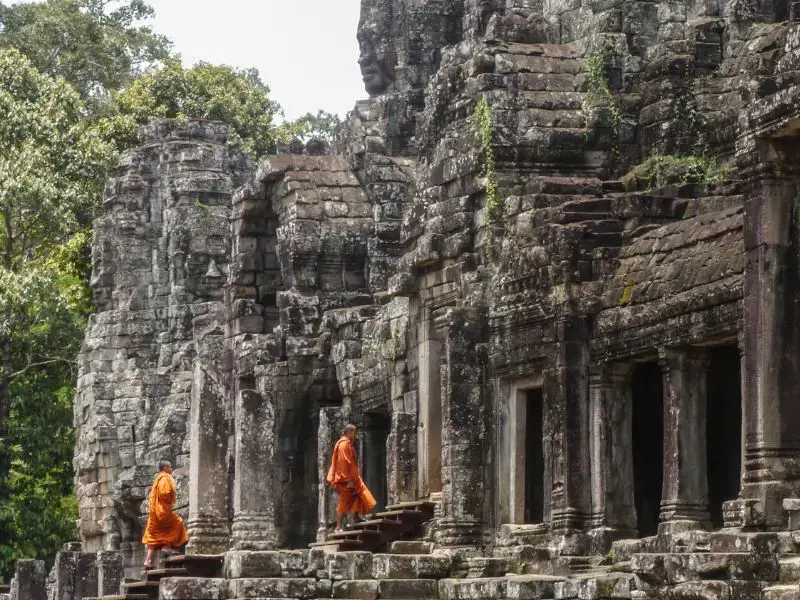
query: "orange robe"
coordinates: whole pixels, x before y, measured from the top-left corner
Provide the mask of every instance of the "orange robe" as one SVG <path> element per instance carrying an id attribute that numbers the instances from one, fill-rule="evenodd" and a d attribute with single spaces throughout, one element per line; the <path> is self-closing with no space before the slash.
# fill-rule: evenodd
<path id="1" fill-rule="evenodd" d="M 327 482 L 340 494 L 337 509 L 338 514 L 347 514 L 351 513 L 368 514 L 376 505 L 376 501 L 359 474 L 355 448 L 349 438 L 343 436 L 337 442 L 334 449 L 329 470 L 327 476 Z M 353 482 L 353 487 L 348 487 L 349 482 Z"/>
<path id="2" fill-rule="evenodd" d="M 176 499 L 176 488 L 174 480 L 170 474 L 162 471 L 158 473 L 152 486 L 149 499 L 149 513 L 146 528 L 142 540 L 144 545 L 161 547 L 166 546 L 177 548 L 187 543 L 188 535 L 181 517 L 172 511 L 172 507 Z"/>

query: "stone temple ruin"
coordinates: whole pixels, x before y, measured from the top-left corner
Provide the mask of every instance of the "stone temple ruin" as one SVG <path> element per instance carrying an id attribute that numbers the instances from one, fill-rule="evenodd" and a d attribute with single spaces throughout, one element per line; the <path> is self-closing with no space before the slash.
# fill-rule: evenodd
<path id="1" fill-rule="evenodd" d="M 795 599 L 800 598 L 800 5 L 792 0 L 362 0 L 360 65 L 369 99 L 357 103 L 334 146 L 293 144 L 256 165 L 227 147 L 225 127 L 208 122 L 158 122 L 141 130 L 141 146 L 125 155 L 105 194 L 104 214 L 96 221 L 93 258 L 96 311 L 87 333 L 75 406 L 75 463 L 81 545 L 64 549 L 50 576 L 50 597 L 69 600 L 120 593 L 119 584 L 139 577 L 147 493 L 159 458 L 170 458 L 178 466 L 179 505 L 190 530 L 189 558 L 143 583 L 122 585 L 129 598 L 175 600 L 278 598 Z M 323 482 L 333 443 L 348 420 L 359 425 L 362 472 L 385 513 L 375 528 L 332 539 L 334 499 Z M 713 182 L 662 181 L 654 188 L 620 176 L 654 155 L 701 155 L 727 166 Z M 45 574 L 40 564 L 22 561 L 11 592 L 12 600 L 43 597 Z M 384 525 L 417 513 L 420 527 L 393 538 Z"/>

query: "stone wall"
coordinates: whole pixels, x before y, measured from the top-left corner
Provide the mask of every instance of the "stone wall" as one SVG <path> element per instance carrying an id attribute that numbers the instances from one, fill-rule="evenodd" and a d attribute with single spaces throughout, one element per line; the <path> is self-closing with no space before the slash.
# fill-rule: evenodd
<path id="1" fill-rule="evenodd" d="M 137 564 L 148 489 L 161 459 L 173 460 L 178 484 L 178 511 L 188 516 L 189 412 L 195 361 L 222 343 L 224 326 L 224 285 L 229 275 L 231 231 L 229 227 L 231 195 L 248 166 L 245 160 L 226 149 L 226 128 L 210 123 L 192 122 L 182 125 L 163 121 L 141 130 L 141 147 L 125 154 L 104 195 L 104 214 L 95 222 L 92 282 L 97 313 L 92 316 L 81 356 L 75 409 L 76 445 L 75 464 L 81 535 L 87 551 L 124 549 L 128 564 Z"/>
<path id="2" fill-rule="evenodd" d="M 635 450 L 635 371 L 648 363 L 664 403 L 660 491 L 653 517 L 662 547 L 671 547 L 683 530 L 710 526 L 706 457 L 709 357 L 717 348 L 733 349 L 749 370 L 741 386 L 744 456 L 742 499 L 714 498 L 729 525 L 768 528 L 785 522 L 781 501 L 800 487 L 794 418 L 790 413 L 798 339 L 788 328 L 795 314 L 797 220 L 800 34 L 781 6 L 740 3 L 458 1 L 363 0 L 360 33 L 362 71 L 370 99 L 358 103 L 343 125 L 333 156 L 299 143 L 253 167 L 226 149 L 221 125 L 159 123 L 143 130 L 143 146 L 124 158 L 95 229 L 94 284 L 98 309 L 87 334 L 76 406 L 78 491 L 86 550 L 120 547 L 133 565 L 148 484 L 160 457 L 173 458 L 179 468 L 180 509 L 188 513 L 193 552 L 299 547 L 326 536 L 332 502 L 321 481 L 338 428 L 348 420 L 362 428 L 365 476 L 392 502 L 429 498 L 438 504 L 429 537 L 442 547 L 507 547 L 532 542 L 564 556 L 607 552 L 614 539 L 643 534 Z M 631 167 L 656 153 L 711 154 L 729 167 L 715 183 L 674 183 L 655 190 L 629 190 L 618 178 Z M 541 469 L 531 492 L 526 426 L 539 410 Z M 487 130 L 475 116 L 479 100 L 492 108 Z M 530 494 L 541 493 L 541 514 L 531 523 Z M 608 89 L 597 103 L 598 63 Z"/>

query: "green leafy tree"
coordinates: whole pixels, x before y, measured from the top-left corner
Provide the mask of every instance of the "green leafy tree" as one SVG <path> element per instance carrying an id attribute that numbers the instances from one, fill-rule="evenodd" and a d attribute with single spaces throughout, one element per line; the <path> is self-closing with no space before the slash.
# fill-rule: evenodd
<path id="1" fill-rule="evenodd" d="M 7 466 L 4 497 L 0 504 L 0 528 L 5 534 L 0 542 L 0 578 L 12 574 L 14 560 L 24 557 L 51 558 L 64 542 L 75 539 L 76 500 L 74 496 L 71 457 L 74 444 L 72 425 L 72 401 L 76 372 L 74 360 L 80 347 L 87 316 L 86 290 L 79 266 L 70 264 L 69 254 L 57 253 L 59 260 L 37 261 L 21 272 L 0 269 L 0 336 L 11 341 L 10 406 L 5 444 Z M 79 237 L 65 246 L 76 246 L 83 243 Z"/>
<path id="2" fill-rule="evenodd" d="M 74 359 L 82 339 L 83 323 L 89 308 L 85 279 L 86 222 L 97 205 L 104 180 L 114 160 L 116 151 L 86 122 L 84 105 L 78 94 L 63 80 L 55 80 L 38 72 L 19 51 L 0 48 L 0 531 L 12 533 L 0 539 L 0 570 L 7 572 L 12 558 L 19 556 L 20 548 L 11 546 L 10 539 L 38 540 L 36 556 L 63 540 L 71 504 L 62 493 L 72 485 L 68 457 L 71 452 L 69 398 L 74 382 Z M 53 503 L 56 512 L 44 512 L 45 498 Z"/>
<path id="3" fill-rule="evenodd" d="M 153 64 L 171 58 L 171 44 L 165 37 L 157 34 L 144 23 L 153 16 L 153 8 L 142 0 L 47 0 L 42 2 L 8 5 L 0 2 L 0 47 L 15 48 L 25 55 L 39 72 L 54 78 L 63 77 L 77 90 L 83 99 L 97 104 L 108 98 L 110 93 L 130 85 L 141 72 Z"/>
<path id="4" fill-rule="evenodd" d="M 341 125 L 341 120 L 338 115 L 323 110 L 319 110 L 316 114 L 308 113 L 296 119 L 289 124 L 289 133 L 298 137 L 304 141 L 307 141 L 313 138 L 318 138 L 332 143 Z"/>
<path id="5" fill-rule="evenodd" d="M 269 97 L 270 90 L 261 80 L 257 69 L 242 70 L 226 66 L 201 63 L 192 68 L 185 68 L 175 60 L 139 78 L 129 87 L 116 95 L 117 113 L 100 124 L 108 138 L 114 140 L 121 150 L 136 145 L 136 128 L 156 118 L 170 118 L 180 120 L 197 118 L 221 121 L 230 126 L 230 142 L 236 147 L 255 156 L 261 156 L 272 151 L 277 138 L 286 133 L 275 124 L 275 117 L 281 113 L 280 106 Z"/>

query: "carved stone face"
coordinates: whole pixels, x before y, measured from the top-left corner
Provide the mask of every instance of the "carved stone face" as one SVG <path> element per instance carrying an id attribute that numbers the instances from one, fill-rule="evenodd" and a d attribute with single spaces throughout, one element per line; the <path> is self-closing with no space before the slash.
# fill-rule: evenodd
<path id="1" fill-rule="evenodd" d="M 361 17 L 357 35 L 360 52 L 359 63 L 366 91 L 372 96 L 384 93 L 394 81 L 395 77 L 396 51 L 394 47 L 394 41 L 392 27 L 393 9 L 391 0 L 362 0 L 361 7 Z"/>

